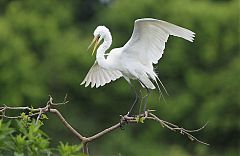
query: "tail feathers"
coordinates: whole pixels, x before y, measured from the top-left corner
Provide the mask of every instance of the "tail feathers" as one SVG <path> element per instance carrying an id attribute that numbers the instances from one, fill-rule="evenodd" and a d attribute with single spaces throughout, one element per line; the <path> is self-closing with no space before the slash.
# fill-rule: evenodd
<path id="1" fill-rule="evenodd" d="M 165 87 L 161 81 L 155 73 L 155 76 L 153 80 L 154 80 L 157 86 L 160 96 L 159 98 L 163 98 L 163 100 L 166 104 L 166 101 L 164 97 L 163 93 L 159 84 L 160 83 L 166 94 L 169 95 Z"/>
<path id="2" fill-rule="evenodd" d="M 151 79 L 155 82 L 160 93 L 160 97 L 162 96 L 164 99 L 163 94 L 161 88 L 159 84 L 160 83 L 163 89 L 167 95 L 169 95 L 166 88 L 165 87 L 161 81 L 158 77 L 157 74 L 154 73 L 152 76 L 148 74 L 144 75 L 143 75 L 138 78 L 141 83 L 139 84 L 143 85 L 141 86 L 145 88 L 146 87 L 150 89 L 154 89 L 156 88 L 150 79 Z"/>
<path id="3" fill-rule="evenodd" d="M 141 83 L 139 84 L 143 85 L 141 86 L 145 88 L 146 87 L 150 89 L 155 89 L 155 87 L 153 83 L 152 83 L 148 77 L 143 75 L 144 76 L 140 76 L 139 79 Z"/>
<path id="4" fill-rule="evenodd" d="M 158 77 L 156 74 L 156 77 L 158 81 L 159 81 L 165 92 L 168 96 L 169 96 L 168 92 L 165 87 L 161 81 Z M 157 81 L 155 81 L 157 84 L 159 86 L 157 82 Z"/>

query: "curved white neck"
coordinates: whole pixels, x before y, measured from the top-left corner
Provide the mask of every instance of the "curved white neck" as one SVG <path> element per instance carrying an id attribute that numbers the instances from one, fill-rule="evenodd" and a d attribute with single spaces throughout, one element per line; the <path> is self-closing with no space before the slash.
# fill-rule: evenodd
<path id="1" fill-rule="evenodd" d="M 109 49 L 112 43 L 112 39 L 111 34 L 106 35 L 103 39 L 104 39 L 104 40 L 102 44 L 101 44 L 97 50 L 96 59 L 99 65 L 105 68 L 109 67 L 108 66 L 108 64 L 107 60 L 104 55 L 107 49 Z"/>

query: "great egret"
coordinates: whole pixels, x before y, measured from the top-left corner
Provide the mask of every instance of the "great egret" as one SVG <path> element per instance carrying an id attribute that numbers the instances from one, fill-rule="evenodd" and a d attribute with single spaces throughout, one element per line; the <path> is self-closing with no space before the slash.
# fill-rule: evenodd
<path id="1" fill-rule="evenodd" d="M 135 21 L 134 28 L 132 35 L 130 39 L 123 47 L 117 48 L 112 49 L 109 53 L 105 53 L 111 45 L 112 41 L 112 37 L 109 29 L 104 26 L 98 26 L 93 33 L 94 37 L 89 47 L 90 48 L 95 42 L 94 48 L 92 54 L 93 55 L 99 43 L 103 40 L 103 42 L 97 50 L 95 62 L 87 74 L 81 85 L 85 84 L 85 88 L 86 87 L 91 84 L 91 87 L 97 86 L 96 87 L 102 86 L 123 76 L 127 82 L 131 85 L 130 79 L 138 80 L 143 87 L 146 88 L 149 94 L 149 89 L 155 89 L 154 83 L 156 84 L 161 94 L 161 90 L 158 83 L 160 83 L 164 89 L 166 92 L 166 90 L 159 78 L 154 70 L 153 64 L 157 64 L 159 59 L 162 57 L 165 47 L 169 35 L 180 37 L 193 43 L 195 33 L 189 30 L 164 21 L 150 18 L 145 18 L 141 19 L 138 19 Z M 130 113 L 138 99 L 138 95 L 135 89 L 136 98 L 133 104 L 128 113 Z M 146 110 L 146 104 L 145 102 L 144 111 Z"/>

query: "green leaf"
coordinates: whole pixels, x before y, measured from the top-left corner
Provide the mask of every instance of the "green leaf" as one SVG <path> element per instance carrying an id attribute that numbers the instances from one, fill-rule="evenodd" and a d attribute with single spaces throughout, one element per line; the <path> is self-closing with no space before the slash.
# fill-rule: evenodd
<path id="1" fill-rule="evenodd" d="M 60 143 L 59 147 L 58 145 L 58 150 L 61 156 L 70 156 L 68 155 L 75 156 L 84 156 L 82 152 L 81 153 L 82 144 L 78 145 L 69 145 L 68 143 L 64 144 L 61 142 Z"/>
<path id="2" fill-rule="evenodd" d="M 46 114 L 42 114 L 41 117 L 41 119 L 48 119 L 47 115 Z"/>
<path id="3" fill-rule="evenodd" d="M 138 116 L 136 117 L 135 118 L 136 122 L 139 123 L 139 119 L 140 121 L 139 116 Z"/>
<path id="4" fill-rule="evenodd" d="M 140 118 L 139 122 L 142 123 L 144 123 L 145 118 L 144 117 L 140 117 Z"/>
<path id="5" fill-rule="evenodd" d="M 144 117 L 140 117 L 139 116 L 135 117 L 136 122 L 139 123 L 144 123 L 145 118 Z"/>

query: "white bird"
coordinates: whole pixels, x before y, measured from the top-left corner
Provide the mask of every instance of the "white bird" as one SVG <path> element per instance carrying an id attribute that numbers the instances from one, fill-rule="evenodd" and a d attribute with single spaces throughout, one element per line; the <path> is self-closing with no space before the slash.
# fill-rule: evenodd
<path id="1" fill-rule="evenodd" d="M 154 70 L 153 64 L 157 64 L 159 59 L 161 58 L 164 52 L 165 47 L 165 43 L 167 42 L 169 35 L 180 37 L 193 43 L 195 33 L 189 30 L 164 21 L 150 18 L 144 18 L 142 19 L 138 19 L 135 21 L 134 28 L 132 35 L 128 42 L 122 47 L 112 49 L 108 54 L 104 53 L 108 50 L 112 43 L 112 37 L 109 29 L 104 26 L 99 26 L 95 29 L 94 34 L 94 38 L 89 47 L 90 48 L 95 41 L 94 49 L 93 50 L 93 55 L 99 43 L 103 40 L 103 42 L 97 50 L 95 62 L 87 74 L 81 85 L 85 84 L 85 88 L 86 87 L 91 84 L 91 87 L 97 86 L 96 87 L 102 86 L 123 76 L 132 87 L 130 80 L 131 79 L 140 81 L 139 82 L 149 93 L 149 89 L 155 89 L 154 83 L 156 84 L 160 92 L 161 92 L 160 88 L 158 83 L 160 83 L 164 89 L 166 92 L 166 90 L 159 78 Z M 135 104 L 138 97 L 136 93 L 136 99 L 129 112 L 131 111 Z M 144 110 L 147 108 L 145 103 Z"/>

